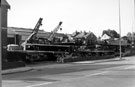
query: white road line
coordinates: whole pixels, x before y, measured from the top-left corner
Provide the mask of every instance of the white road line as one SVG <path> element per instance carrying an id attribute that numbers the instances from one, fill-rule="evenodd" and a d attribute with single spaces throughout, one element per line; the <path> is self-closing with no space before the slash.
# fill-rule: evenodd
<path id="1" fill-rule="evenodd" d="M 135 66 L 130 66 L 125 68 L 123 69 L 135 69 Z"/>
<path id="2" fill-rule="evenodd" d="M 54 82 L 45 82 L 47 83 L 42 83 L 33 85 L 27 86 L 25 87 L 33 87 L 45 85 L 53 83 Z"/>
<path id="3" fill-rule="evenodd" d="M 86 64 L 84 63 L 88 64 L 86 63 L 92 63 L 92 61 L 83 61 L 79 62 L 75 62 L 73 63 L 82 64 Z"/>
<path id="4" fill-rule="evenodd" d="M 104 74 L 110 72 L 108 71 L 103 71 L 105 72 L 93 73 L 95 74 L 84 75 L 87 76 L 92 76 Z"/>

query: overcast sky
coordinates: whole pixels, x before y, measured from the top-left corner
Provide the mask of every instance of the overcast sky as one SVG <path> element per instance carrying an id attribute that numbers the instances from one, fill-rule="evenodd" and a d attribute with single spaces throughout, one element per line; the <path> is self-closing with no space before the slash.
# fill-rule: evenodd
<path id="1" fill-rule="evenodd" d="M 58 31 L 61 32 L 66 33 L 70 33 L 70 34 L 77 30 L 80 31 L 89 31 L 93 32 L 96 36 L 101 36 L 103 30 L 112 29 L 116 30 L 119 34 L 119 15 L 118 4 L 118 0 L 7 0 L 11 7 L 11 8 L 8 12 L 8 26 L 11 27 L 17 27 L 30 28 L 34 28 L 39 18 L 42 17 L 43 19 L 43 26 L 40 28 L 43 29 L 46 31 L 52 31 L 58 24 L 61 20 L 63 22 L 62 27 L 63 28 L 62 31 Z M 121 18 L 122 32 L 122 36 L 127 34 L 127 33 L 132 31 L 134 14 L 134 0 L 121 0 Z"/>

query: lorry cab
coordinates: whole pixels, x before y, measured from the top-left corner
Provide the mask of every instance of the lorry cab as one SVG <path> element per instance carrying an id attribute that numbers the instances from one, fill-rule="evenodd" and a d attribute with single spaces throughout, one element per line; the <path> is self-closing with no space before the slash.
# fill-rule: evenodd
<path id="1" fill-rule="evenodd" d="M 14 51 L 19 50 L 23 50 L 23 47 L 20 46 L 16 44 L 10 44 L 8 45 L 7 46 L 7 51 Z"/>

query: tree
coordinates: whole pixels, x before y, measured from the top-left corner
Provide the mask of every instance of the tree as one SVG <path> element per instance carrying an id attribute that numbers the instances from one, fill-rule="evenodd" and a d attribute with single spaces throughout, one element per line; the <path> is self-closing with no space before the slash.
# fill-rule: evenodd
<path id="1" fill-rule="evenodd" d="M 127 35 L 127 39 L 130 43 L 134 42 L 135 44 L 135 32 L 131 33 L 132 32 L 128 32 Z"/>
<path id="2" fill-rule="evenodd" d="M 112 38 L 119 38 L 120 36 L 115 30 L 111 30 L 110 29 L 106 30 L 103 30 L 103 31 L 102 35 L 106 34 Z"/>

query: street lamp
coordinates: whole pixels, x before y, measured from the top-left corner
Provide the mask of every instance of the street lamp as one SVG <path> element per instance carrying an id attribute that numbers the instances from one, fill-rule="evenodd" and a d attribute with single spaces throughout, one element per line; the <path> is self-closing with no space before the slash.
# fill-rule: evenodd
<path id="1" fill-rule="evenodd" d="M 134 48 L 134 35 L 133 30 L 135 27 L 135 0 L 134 1 L 134 14 L 132 27 L 132 45 Z"/>
<path id="2" fill-rule="evenodd" d="M 120 5 L 120 0 L 118 0 L 119 8 L 119 36 L 120 34 L 119 39 L 120 39 L 119 42 L 119 47 L 120 49 L 119 48 L 120 55 L 120 59 L 122 59 L 121 52 L 121 14 L 120 10 L 121 12 Z"/>
<path id="3" fill-rule="evenodd" d="M 132 39 L 131 40 L 133 41 L 131 43 L 132 48 L 134 48 L 134 33 L 133 30 L 135 26 L 134 26 L 134 23 L 135 23 L 135 11 L 134 11 L 134 15 L 133 15 L 133 21 L 132 21 L 132 34 L 131 34 L 131 37 Z M 135 0 L 134 0 L 134 8 L 135 8 Z M 134 10 L 135 10 L 135 9 Z"/>

